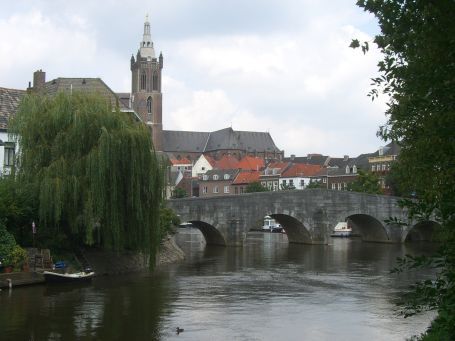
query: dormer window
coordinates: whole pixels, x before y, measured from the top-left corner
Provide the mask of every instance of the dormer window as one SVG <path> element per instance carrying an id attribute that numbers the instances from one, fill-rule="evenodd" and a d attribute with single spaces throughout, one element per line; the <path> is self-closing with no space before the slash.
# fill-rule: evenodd
<path id="1" fill-rule="evenodd" d="M 348 174 L 350 173 L 350 168 L 347 164 L 346 168 L 346 172 L 345 170 L 346 174 Z"/>
<path id="2" fill-rule="evenodd" d="M 219 178 L 220 177 L 216 174 L 214 175 L 213 176 L 213 180 L 218 180 Z"/>
<path id="3" fill-rule="evenodd" d="M 229 180 L 230 177 L 229 174 L 224 174 L 224 180 Z"/>
<path id="4" fill-rule="evenodd" d="M 203 180 L 208 180 L 208 176 L 207 175 L 203 175 Z"/>
<path id="5" fill-rule="evenodd" d="M 353 173 L 356 174 L 357 172 L 357 168 L 355 164 L 353 167 Z"/>

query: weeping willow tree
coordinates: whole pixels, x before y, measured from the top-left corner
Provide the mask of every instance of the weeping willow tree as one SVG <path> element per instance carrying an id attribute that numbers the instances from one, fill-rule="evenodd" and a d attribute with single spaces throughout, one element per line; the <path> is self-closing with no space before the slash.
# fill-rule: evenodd
<path id="1" fill-rule="evenodd" d="M 162 171 L 152 146 L 149 130 L 142 123 L 134 121 L 128 114 L 113 110 L 111 105 L 103 98 L 92 95 L 76 93 L 70 95 L 62 93 L 54 97 L 28 95 L 23 98 L 17 114 L 10 124 L 11 130 L 17 140 L 20 150 L 19 157 L 18 178 L 21 182 L 34 184 L 38 194 L 40 227 L 63 233 L 80 245 L 98 245 L 111 250 L 142 250 L 154 255 L 159 241 L 159 210 L 162 199 Z"/>

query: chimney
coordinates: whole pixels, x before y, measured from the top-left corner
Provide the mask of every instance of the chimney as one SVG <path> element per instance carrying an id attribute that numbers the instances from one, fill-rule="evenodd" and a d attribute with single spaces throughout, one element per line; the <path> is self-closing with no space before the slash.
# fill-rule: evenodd
<path id="1" fill-rule="evenodd" d="M 290 156 L 290 160 L 293 161 L 294 161 L 295 157 L 295 154 L 291 154 Z"/>
<path id="2" fill-rule="evenodd" d="M 35 71 L 33 75 L 33 88 L 35 91 L 40 90 L 44 88 L 45 80 L 45 71 L 44 73 L 41 69 L 36 71 Z"/>
<path id="3" fill-rule="evenodd" d="M 348 161 L 349 157 L 349 155 L 344 155 L 343 161 Z"/>

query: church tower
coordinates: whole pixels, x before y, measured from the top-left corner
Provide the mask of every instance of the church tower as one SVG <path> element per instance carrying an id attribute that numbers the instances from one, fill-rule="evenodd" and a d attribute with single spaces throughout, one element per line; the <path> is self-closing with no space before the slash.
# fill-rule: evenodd
<path id="1" fill-rule="evenodd" d="M 144 25 L 144 31 L 142 40 L 135 59 L 133 54 L 131 60 L 132 84 L 132 104 L 133 108 L 147 125 L 151 128 L 152 140 L 156 151 L 163 151 L 162 98 L 161 86 L 163 62 L 163 57 L 161 52 L 157 60 L 150 32 L 150 25 L 147 15 Z"/>

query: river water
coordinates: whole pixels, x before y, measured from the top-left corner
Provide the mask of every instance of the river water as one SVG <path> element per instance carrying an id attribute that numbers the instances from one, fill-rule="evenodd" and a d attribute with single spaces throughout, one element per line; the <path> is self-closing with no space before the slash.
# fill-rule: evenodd
<path id="1" fill-rule="evenodd" d="M 407 286 L 416 280 L 428 277 L 428 273 L 417 272 L 398 275 L 389 273 L 397 257 L 409 253 L 427 253 L 431 249 L 428 244 L 402 245 L 367 243 L 354 239 L 334 239 L 332 245 L 289 245 L 285 234 L 250 232 L 244 247 L 230 248 L 206 246 L 199 231 L 194 229 L 180 229 L 175 239 L 188 256 L 184 262 L 163 267 L 155 273 L 96 278 L 91 285 L 82 286 L 66 285 L 44 285 L 0 291 L 0 340 L 281 340 L 402 340 L 424 331 L 434 315 L 429 313 L 405 319 L 399 315 L 395 304 L 406 290 Z M 177 327 L 185 329 L 179 334 L 175 333 Z"/>

